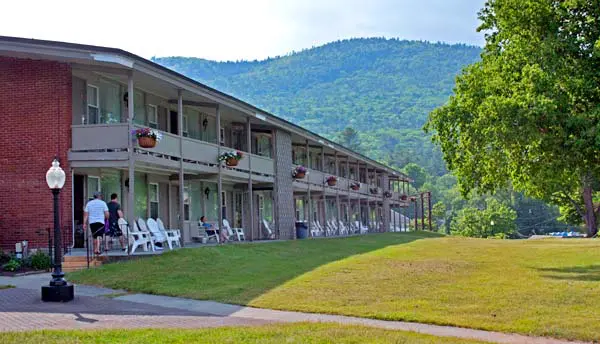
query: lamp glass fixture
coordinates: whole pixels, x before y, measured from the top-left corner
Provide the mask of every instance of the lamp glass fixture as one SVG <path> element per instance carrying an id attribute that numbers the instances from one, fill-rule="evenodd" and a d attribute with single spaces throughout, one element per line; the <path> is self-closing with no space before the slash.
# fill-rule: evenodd
<path id="1" fill-rule="evenodd" d="M 66 177 L 65 173 L 61 167 L 57 159 L 55 158 L 52 163 L 52 165 L 46 174 L 46 180 L 47 184 L 50 189 L 62 189 L 65 183 Z"/>

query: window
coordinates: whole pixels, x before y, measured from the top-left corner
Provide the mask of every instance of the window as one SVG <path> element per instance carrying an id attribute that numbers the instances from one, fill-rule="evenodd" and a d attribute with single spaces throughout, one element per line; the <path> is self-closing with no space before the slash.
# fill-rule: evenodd
<path id="1" fill-rule="evenodd" d="M 150 183 L 149 186 L 150 209 L 150 217 L 156 220 L 159 216 L 159 184 L 155 183 Z"/>
<path id="2" fill-rule="evenodd" d="M 222 194 L 221 209 L 222 213 L 222 217 L 226 219 L 227 218 L 226 213 L 227 215 L 227 207 L 226 192 L 224 191 L 222 191 L 221 196 Z"/>
<path id="3" fill-rule="evenodd" d="M 304 219 L 304 200 L 300 199 L 296 199 L 296 208 L 295 206 L 296 214 L 296 221 L 303 221 Z"/>
<path id="4" fill-rule="evenodd" d="M 88 200 L 93 198 L 93 196 L 94 192 L 99 191 L 101 190 L 101 186 L 100 177 L 94 176 L 88 176 L 87 179 L 87 192 Z"/>
<path id="5" fill-rule="evenodd" d="M 188 137 L 189 135 L 188 127 L 189 128 L 188 116 L 184 114 L 183 116 L 182 131 L 184 137 Z"/>
<path id="6" fill-rule="evenodd" d="M 189 222 L 190 218 L 190 187 L 189 185 L 184 187 L 184 220 Z"/>
<path id="7" fill-rule="evenodd" d="M 220 141 L 221 145 L 225 145 L 225 128 L 221 127 L 220 130 Z"/>
<path id="8" fill-rule="evenodd" d="M 158 119 L 157 106 L 155 105 L 149 105 L 151 104 L 147 105 L 147 112 L 148 124 L 150 128 L 158 129 Z"/>
<path id="9" fill-rule="evenodd" d="M 87 110 L 88 124 L 97 124 L 100 122 L 99 95 L 99 91 L 97 86 L 91 85 L 87 85 Z"/>

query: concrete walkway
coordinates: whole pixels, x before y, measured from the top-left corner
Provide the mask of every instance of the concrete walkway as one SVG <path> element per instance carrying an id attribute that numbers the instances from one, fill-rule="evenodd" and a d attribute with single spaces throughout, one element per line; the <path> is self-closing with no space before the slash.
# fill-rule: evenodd
<path id="1" fill-rule="evenodd" d="M 50 280 L 49 274 L 16 277 L 0 277 L 0 285 L 15 285 L 15 289 L 0 290 L 0 331 L 12 331 L 38 329 L 125 328 L 172 328 L 187 328 L 225 326 L 249 326 L 277 322 L 328 322 L 361 325 L 388 329 L 409 331 L 439 336 L 447 336 L 499 343 L 553 344 L 580 343 L 540 337 L 530 337 L 521 335 L 454 327 L 395 321 L 387 321 L 345 316 L 271 310 L 240 306 L 207 301 L 143 294 L 127 294 L 123 291 L 80 285 L 76 286 L 76 298 L 73 303 L 55 304 L 42 303 L 39 299 L 39 288 Z"/>

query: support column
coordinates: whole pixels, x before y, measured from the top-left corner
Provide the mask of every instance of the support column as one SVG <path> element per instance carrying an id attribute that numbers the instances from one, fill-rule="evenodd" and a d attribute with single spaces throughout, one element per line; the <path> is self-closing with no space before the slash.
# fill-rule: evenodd
<path id="1" fill-rule="evenodd" d="M 361 202 L 362 196 L 360 192 L 360 188 L 359 187 L 358 196 L 358 213 L 359 229 L 359 233 L 362 226 L 363 225 L 362 218 L 362 207 Z M 360 184 L 360 162 L 357 160 L 355 177 L 358 183 Z"/>
<path id="2" fill-rule="evenodd" d="M 425 210 L 424 197 L 424 193 L 422 193 L 420 194 L 421 200 L 421 216 L 422 220 L 421 227 L 424 232 L 425 228 Z"/>
<path id="3" fill-rule="evenodd" d="M 347 185 L 346 189 L 347 201 L 347 209 L 346 213 L 347 219 L 346 217 L 347 226 L 348 230 L 351 230 L 352 226 L 351 225 L 351 197 L 350 180 L 349 159 L 349 155 L 346 160 L 346 175 Z"/>
<path id="4" fill-rule="evenodd" d="M 250 235 L 250 241 L 254 241 L 254 227 L 255 223 L 254 214 L 255 216 L 254 209 L 253 194 L 252 171 L 252 166 L 251 164 L 252 160 L 250 154 L 252 153 L 251 150 L 251 117 L 248 115 L 246 124 L 247 140 L 248 160 L 249 158 L 248 166 L 249 170 L 248 177 L 248 207 L 250 215 L 250 229 L 249 227 Z M 259 238 L 261 233 L 257 233 Z"/>
<path id="5" fill-rule="evenodd" d="M 339 190 L 339 186 L 335 186 L 336 198 L 336 222 L 337 234 L 341 236 L 340 217 L 340 207 Z M 338 159 L 337 150 L 334 154 L 335 168 L 335 174 L 339 179 L 339 163 Z"/>
<path id="6" fill-rule="evenodd" d="M 431 191 L 427 192 L 428 204 L 428 215 L 429 231 L 432 231 L 432 208 L 431 195 Z"/>
<path id="7" fill-rule="evenodd" d="M 218 167 L 218 178 L 217 189 L 218 195 L 217 199 L 218 203 L 218 226 L 221 230 L 225 229 L 223 228 L 222 199 L 222 164 L 223 163 L 219 162 Z M 221 119 L 221 111 L 220 106 L 218 103 L 216 106 L 216 124 L 217 142 L 218 148 L 217 153 L 219 157 L 221 153 L 221 141 L 220 137 Z"/>
<path id="8" fill-rule="evenodd" d="M 414 219 L 415 231 L 418 231 L 418 200 L 416 196 L 415 195 L 414 206 L 415 206 L 414 211 Z"/>
<path id="9" fill-rule="evenodd" d="M 180 212 L 179 220 L 179 228 L 181 229 L 182 237 L 180 239 L 180 243 L 185 242 L 184 238 L 186 233 L 184 228 L 185 226 L 185 216 L 184 195 L 184 191 L 185 183 L 184 179 L 183 160 L 183 154 L 179 161 L 179 214 Z M 179 137 L 179 146 L 180 152 L 184 152 L 183 151 L 182 147 L 183 143 L 182 136 L 183 138 L 183 93 L 180 88 L 178 91 L 178 127 L 177 129 Z"/>
<path id="10" fill-rule="evenodd" d="M 307 195 L 308 203 L 306 207 L 308 210 L 307 223 L 308 221 L 308 237 L 312 236 L 311 232 L 312 224 L 312 206 L 311 189 L 310 185 L 309 176 L 307 175 L 304 177 L 306 178 L 307 190 Z M 306 169 L 310 168 L 310 164 L 311 160 L 310 157 L 310 153 L 309 140 L 307 139 L 305 143 L 306 145 Z"/>
<path id="11" fill-rule="evenodd" d="M 323 214 L 324 216 L 322 225 L 324 230 L 325 231 L 324 236 L 328 236 L 327 229 L 327 206 L 325 180 L 323 180 L 322 182 L 322 186 L 323 192 L 322 190 L 323 210 Z M 323 176 L 326 176 L 325 169 L 325 161 L 324 148 L 322 145 L 321 150 L 321 171 L 323 172 Z"/>
<path id="12" fill-rule="evenodd" d="M 129 225 L 128 230 L 133 230 L 135 219 L 135 166 L 134 143 L 133 139 L 128 139 L 128 178 L 129 180 L 127 200 L 127 221 Z M 133 72 L 128 73 L 128 122 L 129 134 L 133 130 L 134 108 L 134 91 Z M 126 233 L 127 237 L 128 233 Z M 129 248 L 128 253 L 129 255 Z"/>
<path id="13" fill-rule="evenodd" d="M 391 205 L 390 207 L 391 197 L 385 197 L 385 193 L 390 192 L 390 185 L 389 176 L 385 171 L 381 177 L 381 181 L 383 189 L 382 196 L 382 210 L 383 214 L 382 218 L 383 226 L 382 231 L 386 232 L 390 230 L 390 225 Z"/>

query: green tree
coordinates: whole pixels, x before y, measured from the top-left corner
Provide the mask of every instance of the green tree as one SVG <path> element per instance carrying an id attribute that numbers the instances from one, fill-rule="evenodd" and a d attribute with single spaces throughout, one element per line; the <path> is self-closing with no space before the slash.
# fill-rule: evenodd
<path id="1" fill-rule="evenodd" d="M 596 235 L 598 211 L 594 205 L 593 198 L 600 175 L 600 7 L 597 1 L 587 0 L 554 1 L 528 0 L 488 0 L 478 15 L 482 23 L 478 30 L 486 32 L 486 42 L 481 61 L 468 66 L 457 79 L 454 94 L 445 105 L 433 111 L 424 130 L 434 132 L 433 140 L 440 144 L 449 169 L 456 174 L 463 195 L 474 189 L 484 192 L 491 192 L 511 185 L 531 196 L 565 207 L 573 207 L 586 222 L 588 235 Z"/>
<path id="2" fill-rule="evenodd" d="M 357 131 L 353 127 L 348 126 L 343 130 L 336 135 L 335 141 L 344 146 L 357 152 L 361 152 L 361 144 L 359 136 Z"/>
<path id="3" fill-rule="evenodd" d="M 413 180 L 413 186 L 419 190 L 427 180 L 428 175 L 426 171 L 420 166 L 414 163 L 409 163 L 401 170 Z"/>
<path id="4" fill-rule="evenodd" d="M 515 221 L 517 215 L 514 210 L 493 198 L 489 198 L 486 202 L 486 208 L 482 209 L 471 207 L 467 207 L 461 210 L 452 223 L 451 230 L 452 234 L 471 237 L 484 238 L 503 238 L 508 237 L 516 233 L 517 227 Z"/>
<path id="5" fill-rule="evenodd" d="M 441 202 L 438 202 L 433 205 L 432 210 L 432 215 L 433 223 L 436 229 L 440 226 L 445 224 L 446 218 L 446 212 L 447 210 L 445 205 Z"/>

